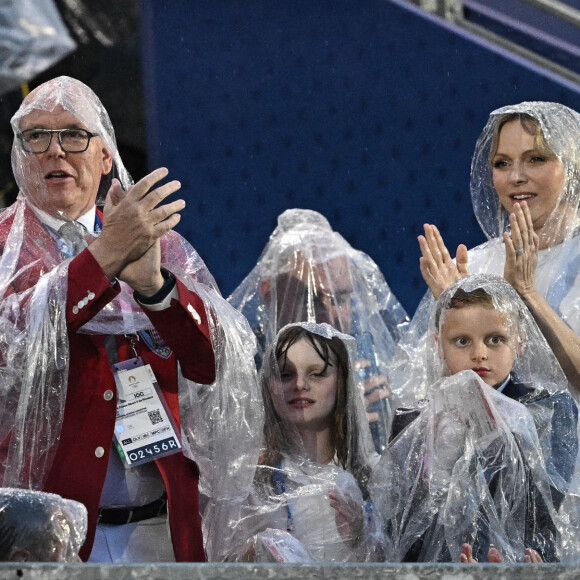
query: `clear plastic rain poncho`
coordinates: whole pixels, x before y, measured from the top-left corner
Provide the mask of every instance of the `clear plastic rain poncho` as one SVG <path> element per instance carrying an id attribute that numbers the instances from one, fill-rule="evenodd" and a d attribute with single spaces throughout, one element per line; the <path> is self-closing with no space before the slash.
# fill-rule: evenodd
<path id="1" fill-rule="evenodd" d="M 65 499 L 56 494 L 11 488 L 1 488 L 0 493 L 0 561 L 9 561 L 24 558 L 28 561 L 51 562 L 70 562 L 79 561 L 78 553 L 85 539 L 87 528 L 87 510 L 83 504 L 72 500 Z"/>
<path id="2" fill-rule="evenodd" d="M 508 213 L 501 205 L 493 184 L 492 154 L 497 147 L 498 132 L 505 123 L 515 119 L 524 119 L 526 131 L 534 131 L 534 127 L 525 121 L 526 117 L 530 117 L 538 123 L 545 141 L 551 150 L 564 165 L 565 181 L 554 210 L 542 229 L 549 237 L 541 239 L 543 246 L 552 247 L 557 245 L 560 240 L 568 240 L 576 234 L 576 228 L 580 225 L 577 220 L 577 211 L 573 212 L 576 219 L 566 221 L 567 208 L 571 207 L 577 210 L 580 199 L 580 116 L 577 112 L 559 103 L 543 102 L 524 102 L 518 105 L 506 106 L 493 111 L 476 144 L 471 167 L 471 195 L 475 214 L 481 227 L 488 239 L 501 238 L 504 232 L 509 230 Z"/>
<path id="3" fill-rule="evenodd" d="M 545 142 L 564 166 L 565 180 L 555 207 L 539 235 L 541 245 L 535 277 L 536 287 L 554 309 L 576 332 L 580 332 L 580 256 L 578 207 L 580 203 L 580 114 L 561 104 L 545 102 L 525 102 L 518 105 L 501 108 L 493 112 L 477 143 L 472 162 L 471 177 L 471 192 L 474 212 L 484 232 L 490 241 L 472 250 L 469 254 L 469 273 L 487 272 L 502 275 L 505 257 L 502 235 L 504 231 L 508 231 L 507 212 L 500 206 L 498 197 L 493 186 L 490 156 L 497 124 L 514 114 L 528 115 L 539 123 Z"/>
<path id="4" fill-rule="evenodd" d="M 339 330 L 356 338 L 359 348 L 359 358 L 370 363 L 359 370 L 360 380 L 376 375 L 386 375 L 386 368 L 393 354 L 396 343 L 408 325 L 408 318 L 403 308 L 392 293 L 377 265 L 369 256 L 352 248 L 341 235 L 332 230 L 327 220 L 320 214 L 312 210 L 292 209 L 280 214 L 277 225 L 257 264 L 229 298 L 229 302 L 245 315 L 258 338 L 258 348 L 262 356 L 266 345 L 272 342 L 280 328 L 289 323 L 303 321 L 330 324 Z M 368 410 L 380 412 L 379 420 L 371 425 L 375 447 L 379 450 L 385 446 L 390 412 L 385 399 Z M 391 397 L 396 400 L 399 394 L 395 391 Z"/>
<path id="5" fill-rule="evenodd" d="M 76 44 L 61 18 L 57 5 L 51 0 L 10 0 L 0 3 L 0 94 L 4 94 L 19 87 L 23 83 L 29 82 L 77 48 Z"/>
<path id="6" fill-rule="evenodd" d="M 567 391 L 567 381 L 556 359 L 527 309 L 513 288 L 501 278 L 487 275 L 465 277 L 447 289 L 431 311 L 427 356 L 415 359 L 416 374 L 420 377 L 426 367 L 430 382 L 426 399 L 410 409 L 398 409 L 392 441 L 374 471 L 371 492 L 376 512 L 384 518 L 385 554 L 388 561 L 458 561 L 463 543 L 471 543 L 478 561 L 487 561 L 488 548 L 497 547 L 505 562 L 523 561 L 525 547 L 537 549 L 545 561 L 557 561 L 578 547 L 578 530 L 570 524 L 561 506 L 570 484 L 578 450 L 576 405 Z M 483 288 L 493 304 L 474 306 L 497 310 L 501 315 L 503 336 L 515 359 L 502 393 L 487 384 L 471 368 L 450 376 L 435 338 L 436 331 L 441 337 L 449 307 L 458 308 L 451 300 L 460 288 L 467 293 Z M 460 338 L 462 330 L 455 330 Z"/>
<path id="7" fill-rule="evenodd" d="M 470 274 L 487 273 L 503 276 L 505 257 L 503 233 L 509 230 L 509 214 L 501 205 L 493 184 L 491 155 L 496 144 L 498 129 L 515 115 L 524 115 L 535 119 L 549 148 L 564 165 L 565 180 L 555 207 L 540 234 L 541 247 L 535 274 L 536 287 L 550 305 L 570 327 L 580 334 L 580 245 L 577 236 L 580 230 L 577 211 L 580 201 L 580 114 L 561 104 L 548 102 L 524 102 L 517 105 L 507 106 L 493 111 L 476 144 L 471 167 L 471 194 L 474 213 L 489 241 L 469 251 L 468 266 Z M 425 335 L 434 298 L 429 290 L 418 308 L 393 360 L 392 381 L 395 386 L 406 383 L 406 365 L 425 348 Z M 414 388 L 403 389 L 406 396 L 405 402 L 410 403 L 425 396 L 426 381 L 419 381 Z M 528 121 L 524 121 L 530 131 L 534 128 Z"/>
<path id="8" fill-rule="evenodd" d="M 357 355 L 355 341 L 327 324 L 297 323 L 284 327 L 273 344 L 267 349 L 261 373 L 261 382 L 266 414 L 263 448 L 253 491 L 246 503 L 244 517 L 235 524 L 238 543 L 228 559 L 291 562 L 334 562 L 367 561 L 376 558 L 374 521 L 366 487 L 372 466 L 379 457 L 372 450 L 368 425 L 354 378 L 353 357 Z M 294 396 L 312 397 L 320 405 L 323 401 L 321 391 L 315 385 L 318 376 L 325 376 L 324 360 L 336 368 L 336 400 L 330 414 L 316 420 L 331 421 L 330 439 L 333 443 L 319 453 L 331 456 L 326 463 L 315 461 L 306 448 L 312 449 L 313 437 L 318 450 L 323 446 L 312 416 L 299 417 L 300 412 L 292 408 Z M 308 366 L 309 386 L 299 386 L 300 367 L 290 349 L 302 341 L 317 351 L 317 365 Z M 332 490 L 344 500 L 346 521 L 353 522 L 350 527 L 337 521 L 337 512 L 330 504 L 329 494 Z M 306 417 L 311 425 L 301 423 Z"/>
<path id="9" fill-rule="evenodd" d="M 49 470 L 59 439 L 66 397 L 69 354 L 65 314 L 68 260 L 60 254 L 53 240 L 31 209 L 31 204 L 47 195 L 36 154 L 23 150 L 18 137 L 20 120 L 34 109 L 50 111 L 60 105 L 101 138 L 114 160 L 114 173 L 126 190 L 133 183 L 120 158 L 110 120 L 98 97 L 84 84 L 68 77 L 59 77 L 41 86 L 30 94 L 11 121 L 15 135 L 12 153 L 12 167 L 20 191 L 16 202 L 0 215 L 0 233 L 3 249 L 0 261 L 0 351 L 4 363 L 0 368 L 0 440 L 9 442 L 8 453 L 3 463 L 3 485 L 40 488 Z M 208 315 L 211 337 L 216 359 L 216 382 L 211 385 L 198 385 L 180 376 L 179 388 L 184 452 L 198 463 L 201 471 L 200 489 L 209 499 L 208 510 L 223 509 L 231 502 L 237 505 L 250 485 L 258 456 L 263 412 L 254 363 L 255 339 L 245 319 L 222 298 L 211 274 L 190 244 L 174 231 L 161 238 L 162 264 L 203 299 Z M 93 334 L 132 334 L 152 327 L 148 318 L 134 300 L 130 288 L 120 281 L 122 292 L 78 332 Z M 111 178 L 100 185 L 99 200 L 104 200 Z M 206 525 L 219 525 L 219 516 L 204 518 Z M 206 530 L 210 556 L 214 530 Z"/>

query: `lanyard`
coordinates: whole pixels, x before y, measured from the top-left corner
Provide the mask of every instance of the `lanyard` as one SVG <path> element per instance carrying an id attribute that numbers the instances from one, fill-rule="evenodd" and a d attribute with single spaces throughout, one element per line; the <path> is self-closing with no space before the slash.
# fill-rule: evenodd
<path id="1" fill-rule="evenodd" d="M 279 461 L 273 474 L 272 479 L 275 494 L 280 495 L 284 494 L 286 490 L 285 478 L 282 470 L 282 466 L 281 461 Z M 294 530 L 294 525 L 292 513 L 289 505 L 286 499 L 287 525 L 287 532 L 291 534 Z"/>

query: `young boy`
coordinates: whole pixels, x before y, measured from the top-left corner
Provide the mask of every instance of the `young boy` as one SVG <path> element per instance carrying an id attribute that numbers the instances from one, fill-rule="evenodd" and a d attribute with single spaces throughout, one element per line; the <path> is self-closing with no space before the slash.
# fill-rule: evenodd
<path id="1" fill-rule="evenodd" d="M 471 369 L 487 384 L 500 392 L 503 391 L 510 379 L 510 375 L 518 350 L 516 325 L 510 322 L 504 313 L 495 309 L 490 294 L 478 287 L 469 293 L 459 288 L 451 298 L 440 332 L 436 332 L 434 337 L 438 345 L 439 356 L 446 366 L 446 375 L 453 375 L 462 371 Z"/>
<path id="2" fill-rule="evenodd" d="M 534 559 L 536 550 L 544 561 L 555 561 L 560 532 L 557 513 L 573 473 L 577 451 L 577 408 L 566 389 L 564 375 L 531 316 L 513 289 L 502 279 L 490 276 L 474 276 L 462 279 L 442 294 L 432 316 L 432 335 L 427 361 L 417 361 L 417 366 L 427 364 L 432 385 L 429 398 L 411 409 L 398 409 L 394 418 L 390 446 L 374 478 L 375 502 L 384 513 L 390 545 L 387 549 L 390 557 L 410 561 L 458 561 L 465 542 L 473 545 L 472 557 L 486 561 L 489 548 L 497 548 L 506 560 L 519 560 L 527 553 L 527 559 Z"/>

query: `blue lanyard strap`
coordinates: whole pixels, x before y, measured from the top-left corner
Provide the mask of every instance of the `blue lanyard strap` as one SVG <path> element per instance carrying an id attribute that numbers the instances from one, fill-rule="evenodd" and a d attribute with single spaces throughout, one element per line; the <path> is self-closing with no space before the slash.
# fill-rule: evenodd
<path id="1" fill-rule="evenodd" d="M 286 490 L 285 479 L 282 469 L 281 461 L 279 461 L 273 473 L 272 478 L 272 482 L 275 495 L 280 495 L 284 494 Z M 287 522 L 287 532 L 292 533 L 294 529 L 293 519 L 290 507 L 286 500 Z"/>
<path id="2" fill-rule="evenodd" d="M 97 235 L 101 232 L 102 228 L 102 221 L 99 216 L 97 212 L 95 212 L 95 219 L 94 230 Z"/>
<path id="3" fill-rule="evenodd" d="M 272 482 L 275 494 L 278 495 L 285 493 L 285 479 L 282 470 L 281 462 L 278 463 L 273 473 L 272 478 Z"/>

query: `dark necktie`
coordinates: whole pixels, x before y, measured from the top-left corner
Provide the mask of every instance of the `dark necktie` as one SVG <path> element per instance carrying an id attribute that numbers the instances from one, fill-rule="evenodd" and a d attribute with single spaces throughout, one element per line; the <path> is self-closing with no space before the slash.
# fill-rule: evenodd
<path id="1" fill-rule="evenodd" d="M 59 233 L 61 237 L 66 243 L 68 252 L 64 252 L 70 257 L 73 257 L 80 253 L 87 245 L 84 237 L 85 233 L 85 228 L 77 222 L 73 221 L 66 221 L 59 229 Z"/>

